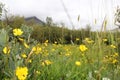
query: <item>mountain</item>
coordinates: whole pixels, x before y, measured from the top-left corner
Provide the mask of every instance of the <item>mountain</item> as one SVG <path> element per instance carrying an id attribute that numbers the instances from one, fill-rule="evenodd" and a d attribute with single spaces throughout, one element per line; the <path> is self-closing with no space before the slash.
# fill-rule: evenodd
<path id="1" fill-rule="evenodd" d="M 37 16 L 31 16 L 33 17 L 29 17 L 25 18 L 25 21 L 29 24 L 36 24 L 41 25 L 45 25 L 45 22 L 44 22 L 36 17 Z"/>

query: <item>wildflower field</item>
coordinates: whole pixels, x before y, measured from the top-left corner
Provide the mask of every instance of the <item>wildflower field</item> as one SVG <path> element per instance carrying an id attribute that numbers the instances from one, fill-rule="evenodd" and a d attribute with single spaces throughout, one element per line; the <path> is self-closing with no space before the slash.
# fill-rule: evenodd
<path id="1" fill-rule="evenodd" d="M 5 28 L 0 30 L 0 80 L 120 80 L 120 58 L 119 47 L 120 38 L 116 38 L 111 34 L 113 33 L 106 33 L 111 37 L 107 37 L 105 38 L 100 36 L 100 34 L 96 32 L 96 39 L 92 39 L 91 37 L 87 37 L 81 41 L 83 42 L 79 44 L 76 44 L 80 39 L 76 37 L 76 40 L 74 44 L 61 44 L 56 41 L 53 42 L 55 43 L 49 43 L 49 40 L 45 40 L 44 43 L 40 43 L 30 37 L 31 33 L 31 29 L 28 27 L 22 27 L 13 29 L 8 27 Z"/>

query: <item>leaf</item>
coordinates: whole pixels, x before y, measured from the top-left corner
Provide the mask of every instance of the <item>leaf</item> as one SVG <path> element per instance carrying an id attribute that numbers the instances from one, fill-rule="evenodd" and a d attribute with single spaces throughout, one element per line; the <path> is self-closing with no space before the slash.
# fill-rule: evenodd
<path id="1" fill-rule="evenodd" d="M 9 73 L 6 71 L 4 71 L 5 76 L 10 77 L 11 77 L 10 73 Z"/>
<path id="2" fill-rule="evenodd" d="M 3 29 L 1 30 L 0 31 L 0 45 L 3 46 L 8 42 L 9 38 L 8 33 Z"/>

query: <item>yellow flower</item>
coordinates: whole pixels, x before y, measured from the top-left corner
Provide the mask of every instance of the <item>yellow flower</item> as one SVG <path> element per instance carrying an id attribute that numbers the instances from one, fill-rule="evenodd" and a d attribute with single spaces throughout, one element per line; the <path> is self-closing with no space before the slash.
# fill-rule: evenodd
<path id="1" fill-rule="evenodd" d="M 104 42 L 108 41 L 106 40 L 108 39 L 103 39 Z"/>
<path id="2" fill-rule="evenodd" d="M 90 44 L 91 43 L 95 42 L 94 41 L 88 38 L 85 38 L 85 41 Z"/>
<path id="3" fill-rule="evenodd" d="M 44 60 L 46 61 L 42 62 L 42 66 L 49 65 L 53 63 L 49 60 Z"/>
<path id="4" fill-rule="evenodd" d="M 24 42 L 24 46 L 27 48 L 29 48 L 29 45 L 28 44 Z"/>
<path id="5" fill-rule="evenodd" d="M 55 51 L 55 49 L 52 49 L 52 51 Z"/>
<path id="6" fill-rule="evenodd" d="M 91 40 L 89 38 L 85 38 L 85 41 Z"/>
<path id="7" fill-rule="evenodd" d="M 118 62 L 119 61 L 115 59 L 111 62 L 114 64 Z"/>
<path id="8" fill-rule="evenodd" d="M 20 55 L 24 58 L 26 58 L 28 56 L 24 53 L 23 53 Z"/>
<path id="9" fill-rule="evenodd" d="M 14 36 L 21 36 L 23 33 L 24 32 L 20 29 L 14 29 L 13 32 Z"/>
<path id="10" fill-rule="evenodd" d="M 81 62 L 80 61 L 77 61 L 76 60 L 75 65 L 80 66 L 81 64 Z"/>
<path id="11" fill-rule="evenodd" d="M 118 57 L 119 56 L 118 53 L 114 53 L 114 57 Z"/>
<path id="12" fill-rule="evenodd" d="M 57 41 L 53 42 L 56 44 L 57 44 Z"/>
<path id="13" fill-rule="evenodd" d="M 25 80 L 27 78 L 28 72 L 28 68 L 26 67 L 17 67 L 15 73 L 19 80 Z"/>
<path id="14" fill-rule="evenodd" d="M 66 53 L 65 56 L 70 56 L 70 53 Z"/>
<path id="15" fill-rule="evenodd" d="M 10 53 L 10 49 L 8 47 L 4 47 L 3 50 L 4 55 L 5 54 L 9 54 Z"/>
<path id="16" fill-rule="evenodd" d="M 85 56 L 85 54 L 83 53 L 80 55 Z"/>
<path id="17" fill-rule="evenodd" d="M 116 48 L 116 46 L 115 45 L 111 45 L 110 44 L 111 48 Z"/>
<path id="18" fill-rule="evenodd" d="M 48 65 L 52 64 L 52 62 L 48 60 L 45 60 L 45 64 Z"/>
<path id="19" fill-rule="evenodd" d="M 40 71 L 36 71 L 36 74 L 40 74 L 41 72 Z"/>
<path id="20" fill-rule="evenodd" d="M 48 44 L 46 43 L 43 44 L 46 46 L 48 46 Z"/>
<path id="21" fill-rule="evenodd" d="M 43 63 L 40 65 L 45 66 L 45 62 L 41 62 Z"/>
<path id="22" fill-rule="evenodd" d="M 27 61 L 30 63 L 32 63 L 32 60 L 30 59 Z"/>
<path id="23" fill-rule="evenodd" d="M 33 52 L 36 52 L 34 53 L 39 54 L 42 50 L 42 48 L 37 45 L 38 46 L 36 46 L 32 48 Z"/>
<path id="24" fill-rule="evenodd" d="M 87 50 L 88 48 L 84 45 L 83 44 L 79 46 L 79 49 L 83 52 Z"/>
<path id="25" fill-rule="evenodd" d="M 48 43 L 48 40 L 46 40 L 45 43 Z"/>
<path id="26" fill-rule="evenodd" d="M 79 41 L 81 39 L 77 38 L 76 37 L 76 41 Z"/>
<path id="27" fill-rule="evenodd" d="M 46 40 L 44 43 L 45 46 L 48 46 L 48 42 L 50 41 Z"/>
<path id="28" fill-rule="evenodd" d="M 93 40 L 90 40 L 86 42 L 89 43 L 89 44 L 95 42 Z"/>

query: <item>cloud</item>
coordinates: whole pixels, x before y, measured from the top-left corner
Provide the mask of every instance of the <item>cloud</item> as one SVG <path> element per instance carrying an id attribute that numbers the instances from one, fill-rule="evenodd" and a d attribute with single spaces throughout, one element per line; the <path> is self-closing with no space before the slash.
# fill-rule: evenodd
<path id="1" fill-rule="evenodd" d="M 96 25 L 101 25 L 100 22 L 102 22 L 106 14 L 108 19 L 109 24 L 113 25 L 113 20 L 112 20 L 114 17 L 115 7 L 120 4 L 120 1 L 118 0 L 63 0 L 69 14 L 76 28 L 78 28 L 82 26 L 85 26 L 85 24 L 91 24 L 91 26 L 94 26 L 94 23 L 93 23 L 96 18 L 99 23 Z M 54 21 L 58 23 L 61 22 L 65 22 L 65 24 L 71 27 L 70 25 L 71 25 L 66 14 L 64 10 L 64 8 L 61 2 L 61 0 L 1 0 L 1 2 L 4 2 L 9 9 L 10 13 L 15 14 L 23 15 L 27 17 L 30 16 L 36 16 L 42 20 L 46 21 L 45 20 L 47 16 L 49 16 L 53 18 L 53 22 Z M 78 24 L 77 19 L 78 15 L 80 15 L 80 21 Z"/>

